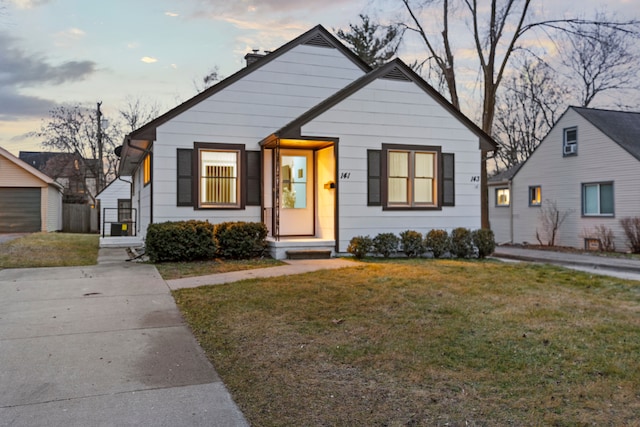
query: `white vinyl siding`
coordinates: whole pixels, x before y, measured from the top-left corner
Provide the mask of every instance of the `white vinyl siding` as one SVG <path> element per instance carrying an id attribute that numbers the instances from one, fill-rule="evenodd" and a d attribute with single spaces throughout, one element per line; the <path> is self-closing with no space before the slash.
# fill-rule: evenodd
<path id="1" fill-rule="evenodd" d="M 639 161 L 573 110 L 569 109 L 515 176 L 512 185 L 512 196 L 514 231 L 514 243 L 536 243 L 536 229 L 542 229 L 539 216 L 539 209 L 530 209 L 526 198 L 528 186 L 539 185 L 543 188 L 542 201 L 544 206 L 546 201 L 555 202 L 560 212 L 570 212 L 560 229 L 556 241 L 557 245 L 569 246 L 580 248 L 584 247 L 584 235 L 594 230 L 596 226 L 603 225 L 611 229 L 614 234 L 616 247 L 620 250 L 626 250 L 626 239 L 618 220 L 624 217 L 637 216 L 640 211 L 640 189 L 637 185 L 637 177 L 640 166 Z M 615 182 L 613 195 L 615 216 L 582 216 L 583 183 Z M 563 130 L 572 127 L 579 129 L 579 155 L 562 157 Z"/>
<path id="2" fill-rule="evenodd" d="M 397 235 L 409 228 L 424 234 L 435 228 L 449 230 L 457 227 L 480 228 L 480 196 L 479 183 L 473 180 L 480 175 L 480 154 L 478 138 L 454 116 L 412 82 L 383 79 L 377 79 L 302 127 L 302 135 L 320 135 L 339 138 L 339 191 L 339 239 L 338 250 L 344 252 L 351 238 L 358 235 L 374 235 L 388 231 Z M 380 150 L 383 144 L 440 146 L 442 153 L 455 153 L 455 206 L 445 207 L 440 210 L 382 210 L 382 206 L 367 206 L 367 150 Z"/>
<path id="3" fill-rule="evenodd" d="M 244 144 L 246 150 L 259 151 L 261 140 L 282 127 L 365 73 L 339 50 L 305 45 L 299 45 L 206 99 L 164 124 L 158 127 L 153 156 L 153 222 L 175 221 L 185 219 L 199 219 L 217 223 L 225 221 L 261 221 L 262 213 L 260 206 L 248 206 L 239 210 L 196 210 L 192 207 L 176 206 L 176 148 L 194 149 L 194 142 L 233 144 Z"/>
<path id="4" fill-rule="evenodd" d="M 132 178 L 128 176 L 124 176 L 113 181 L 96 197 L 100 202 L 100 232 L 102 232 L 102 226 L 104 221 L 105 223 L 106 231 L 110 231 L 110 227 L 109 223 L 114 222 L 119 222 L 118 213 L 118 200 L 123 199 L 131 199 L 131 183 Z M 137 206 L 132 202 L 132 208 L 137 209 Z"/>

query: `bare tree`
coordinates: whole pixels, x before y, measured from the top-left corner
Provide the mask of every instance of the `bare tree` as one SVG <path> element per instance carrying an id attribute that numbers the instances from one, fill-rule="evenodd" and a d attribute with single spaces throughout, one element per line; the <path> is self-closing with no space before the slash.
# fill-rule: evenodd
<path id="1" fill-rule="evenodd" d="M 42 139 L 42 147 L 70 153 L 77 153 L 85 163 L 85 168 L 91 170 L 99 183 L 105 183 L 108 176 L 113 176 L 115 172 L 115 156 L 114 152 L 115 142 L 122 137 L 116 127 L 101 129 L 102 142 L 98 142 L 97 110 L 88 106 L 78 105 L 62 105 L 50 111 L 50 116 L 48 120 L 44 120 L 40 130 L 31 134 Z M 86 191 L 93 200 L 95 196 L 87 186 Z M 102 157 L 105 161 L 102 165 L 97 159 Z M 102 188 L 97 188 L 98 192 Z M 102 148 L 102 156 L 100 152 Z"/>
<path id="2" fill-rule="evenodd" d="M 619 22 L 602 22 L 597 19 L 589 20 L 575 18 L 561 19 L 534 20 L 530 8 L 532 0 L 492 0 L 479 5 L 477 0 L 460 0 L 464 13 L 458 17 L 470 23 L 470 35 L 479 68 L 481 79 L 481 101 L 482 107 L 481 128 L 490 135 L 492 134 L 496 108 L 497 93 L 514 52 L 522 47 L 521 43 L 524 36 L 536 29 L 541 29 L 544 37 L 556 32 L 575 32 L 575 28 L 607 28 L 613 31 L 634 34 L 638 34 L 638 20 Z M 409 23 L 405 24 L 407 30 L 416 33 L 425 44 L 429 60 L 438 66 L 448 87 L 449 97 L 453 105 L 460 109 L 458 84 L 450 35 L 450 23 L 453 0 L 427 0 L 418 5 L 410 0 L 400 0 L 409 16 Z M 483 155 L 481 165 L 481 208 L 482 226 L 488 228 L 488 208 L 486 155 Z M 428 32 L 422 24 L 422 13 L 429 8 L 440 12 L 442 25 L 439 32 Z"/>
<path id="3" fill-rule="evenodd" d="M 496 112 L 493 135 L 500 148 L 494 156 L 497 171 L 509 169 L 521 163 L 531 155 L 555 123 L 560 112 L 566 108 L 567 90 L 557 79 L 554 71 L 542 61 L 526 58 L 515 74 L 505 80 L 504 85 L 498 93 L 496 105 Z"/>
<path id="4" fill-rule="evenodd" d="M 215 84 L 219 81 L 224 79 L 224 76 L 220 74 L 218 65 L 214 65 L 214 67 L 202 78 L 202 82 L 193 81 L 194 86 L 197 92 L 199 93 L 207 89 Z"/>
<path id="5" fill-rule="evenodd" d="M 145 103 L 138 97 L 127 96 L 124 107 L 119 110 L 120 117 L 124 120 L 127 131 L 133 131 L 137 129 L 160 115 L 161 107 L 157 101 L 150 101 Z"/>
<path id="6" fill-rule="evenodd" d="M 597 95 L 615 90 L 638 88 L 637 77 L 637 66 L 639 57 L 637 47 L 637 34 L 604 25 L 582 25 L 571 22 L 568 31 L 563 33 L 558 47 L 563 64 L 568 71 L 568 82 L 580 95 L 579 102 L 581 106 L 585 107 L 589 106 Z M 598 13 L 595 21 L 604 22 L 612 21 L 605 13 Z"/>
<path id="7" fill-rule="evenodd" d="M 556 201 L 552 201 L 545 199 L 539 214 L 539 220 L 542 226 L 542 231 L 536 230 L 536 238 L 541 245 L 555 246 L 556 239 L 559 229 L 572 210 L 562 211 L 558 208 Z"/>
<path id="8" fill-rule="evenodd" d="M 357 54 L 360 58 L 372 67 L 379 67 L 395 56 L 402 38 L 402 30 L 400 26 L 396 24 L 385 26 L 375 22 L 372 22 L 369 16 L 360 14 L 361 24 L 357 25 L 349 24 L 350 31 L 334 30 L 338 38 L 339 38 L 348 44 L 353 52 Z"/>

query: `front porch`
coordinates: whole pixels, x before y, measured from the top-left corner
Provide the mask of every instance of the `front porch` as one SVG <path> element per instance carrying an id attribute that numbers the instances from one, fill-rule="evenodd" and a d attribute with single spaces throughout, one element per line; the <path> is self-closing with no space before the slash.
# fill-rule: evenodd
<path id="1" fill-rule="evenodd" d="M 331 239 L 324 239 L 309 237 L 282 237 L 278 240 L 268 236 L 267 240 L 269 253 L 274 259 L 329 258 L 335 256 L 335 240 Z"/>

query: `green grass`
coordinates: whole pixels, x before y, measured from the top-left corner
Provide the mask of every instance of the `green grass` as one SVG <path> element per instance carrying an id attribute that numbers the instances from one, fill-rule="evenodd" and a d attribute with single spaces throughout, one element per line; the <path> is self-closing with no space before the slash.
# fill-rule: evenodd
<path id="1" fill-rule="evenodd" d="M 285 263 L 271 258 L 260 258 L 262 259 L 238 260 L 226 260 L 222 259 L 186 262 L 174 262 L 156 263 L 155 265 L 162 277 L 166 280 L 177 279 L 187 277 L 200 276 L 244 270 L 277 266 Z"/>
<path id="2" fill-rule="evenodd" d="M 54 233 L 33 233 L 0 245 L 0 268 L 24 268 L 93 265 L 97 263 L 99 244 L 99 236 L 86 234 Z"/>
<path id="3" fill-rule="evenodd" d="M 636 425 L 640 408 L 640 283 L 578 272 L 550 266 L 464 261 L 395 260 L 365 263 L 357 267 L 269 279 L 255 279 L 232 284 L 175 291 L 174 296 L 196 336 L 251 424 L 258 426 L 299 425 L 591 425 Z"/>

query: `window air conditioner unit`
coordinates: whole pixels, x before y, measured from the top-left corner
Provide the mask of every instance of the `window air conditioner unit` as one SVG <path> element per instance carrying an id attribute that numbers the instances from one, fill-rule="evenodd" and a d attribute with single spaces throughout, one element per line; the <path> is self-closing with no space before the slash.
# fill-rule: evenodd
<path id="1" fill-rule="evenodd" d="M 564 146 L 564 153 L 565 155 L 576 154 L 577 150 L 577 144 L 568 144 Z"/>

